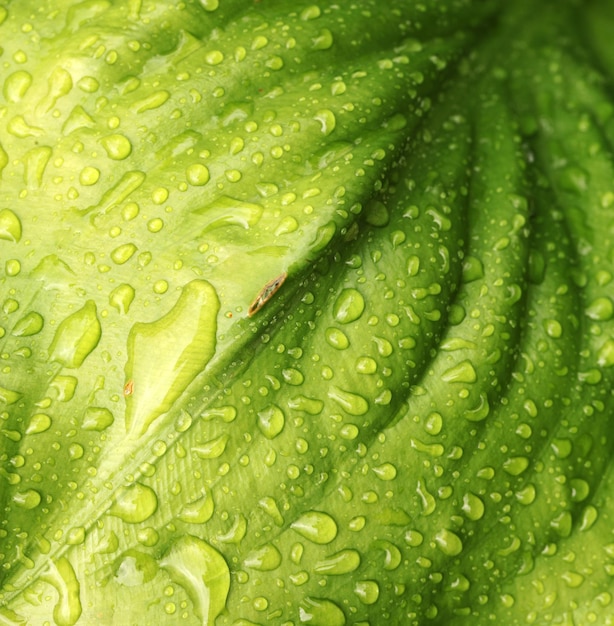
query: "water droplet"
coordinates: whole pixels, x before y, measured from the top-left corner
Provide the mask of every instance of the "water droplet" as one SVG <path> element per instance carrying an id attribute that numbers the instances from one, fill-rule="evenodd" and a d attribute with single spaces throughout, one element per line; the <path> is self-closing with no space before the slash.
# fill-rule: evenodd
<path id="1" fill-rule="evenodd" d="M 322 411 L 324 404 L 321 400 L 304 396 L 305 395 L 299 395 L 288 400 L 288 407 L 295 410 L 302 411 L 311 415 L 318 415 Z"/>
<path id="2" fill-rule="evenodd" d="M 373 358 L 369 357 L 361 357 L 357 359 L 355 367 L 357 372 L 361 374 L 374 374 L 377 370 L 377 362 Z"/>
<path id="3" fill-rule="evenodd" d="M 585 310 L 585 314 L 590 318 L 596 321 L 609 321 L 614 315 L 614 305 L 611 299 L 607 297 L 601 297 L 592 301 Z"/>
<path id="4" fill-rule="evenodd" d="M 586 499 L 590 493 L 590 487 L 589 483 L 582 479 L 576 478 L 572 478 L 569 482 L 571 490 L 571 498 L 573 502 L 580 502 Z"/>
<path id="5" fill-rule="evenodd" d="M 158 507 L 158 502 L 156 494 L 151 488 L 139 483 L 120 489 L 113 502 L 108 512 L 128 523 L 140 523 L 146 520 L 154 514 Z"/>
<path id="6" fill-rule="evenodd" d="M 354 416 L 358 416 L 366 414 L 369 408 L 369 404 L 365 398 L 361 396 L 341 389 L 336 387 L 331 387 L 327 393 L 328 397 L 332 399 L 347 413 Z"/>
<path id="7" fill-rule="evenodd" d="M 301 623 L 313 626 L 345 626 L 346 622 L 345 614 L 336 604 L 329 600 L 310 597 L 306 597 L 301 603 L 299 607 L 299 619 Z"/>
<path id="8" fill-rule="evenodd" d="M 56 561 L 50 560 L 48 567 L 43 573 L 41 578 L 52 585 L 58 591 L 58 599 L 53 612 L 53 616 L 56 626 L 72 626 L 77 623 L 82 612 L 82 606 L 80 600 L 80 586 L 73 567 L 66 557 L 62 557 Z"/>
<path id="9" fill-rule="evenodd" d="M 422 502 L 423 512 L 424 515 L 427 516 L 433 513 L 436 507 L 436 503 L 435 499 L 432 495 L 428 490 L 425 483 L 424 479 L 419 479 L 417 482 L 416 491 L 420 497 Z"/>
<path id="10" fill-rule="evenodd" d="M 85 166 L 81 171 L 79 175 L 79 181 L 81 185 L 85 186 L 89 186 L 93 185 L 97 183 L 100 177 L 100 172 L 97 168 L 90 166 Z"/>
<path id="11" fill-rule="evenodd" d="M 32 416 L 28 425 L 26 429 L 26 434 L 36 434 L 44 432 L 50 428 L 52 422 L 51 418 L 47 414 L 39 413 Z"/>
<path id="12" fill-rule="evenodd" d="M 490 409 L 488 398 L 486 394 L 480 391 L 479 400 L 476 406 L 470 409 L 463 411 L 463 417 L 468 420 L 474 422 L 482 421 L 484 419 L 489 415 Z"/>
<path id="13" fill-rule="evenodd" d="M 165 90 L 160 90 L 150 94 L 144 98 L 134 103 L 131 108 L 136 114 L 140 113 L 158 108 L 164 104 L 170 97 L 170 93 Z"/>
<path id="14" fill-rule="evenodd" d="M 97 345 L 101 336 L 101 326 L 97 316 L 97 309 L 93 300 L 88 300 L 82 308 L 69 316 L 59 324 L 49 350 L 52 360 L 59 362 L 65 367 L 74 368 L 80 367 L 84 361 Z"/>
<path id="15" fill-rule="evenodd" d="M 218 437 L 196 446 L 192 447 L 192 451 L 195 452 L 198 457 L 204 459 L 214 459 L 220 457 L 225 450 L 229 438 L 228 434 L 224 433 Z"/>
<path id="16" fill-rule="evenodd" d="M 3 94 L 6 101 L 14 104 L 19 102 L 24 96 L 32 84 L 32 78 L 31 74 L 23 70 L 18 70 L 7 77 L 4 82 L 3 89 Z"/>
<path id="17" fill-rule="evenodd" d="M 40 332 L 44 325 L 44 319 L 38 312 L 30 312 L 18 321 L 15 325 L 12 332 L 13 336 L 25 337 L 34 335 Z"/>
<path id="18" fill-rule="evenodd" d="M 128 358 L 125 371 L 127 381 L 133 381 L 134 392 L 126 397 L 126 432 L 143 435 L 155 419 L 167 412 L 197 374 L 203 371 L 215 352 L 217 319 L 220 303 L 214 288 L 205 280 L 195 280 L 185 285 L 175 306 L 163 317 L 151 323 L 137 323 L 132 327 L 128 339 Z M 150 366 L 152 362 L 158 363 L 154 370 Z"/>
<path id="19" fill-rule="evenodd" d="M 470 492 L 469 492 L 464 495 L 462 509 L 468 519 L 476 521 L 483 517 L 485 508 L 482 500 L 476 495 Z"/>
<path id="20" fill-rule="evenodd" d="M 517 457 L 511 457 L 505 460 L 503 464 L 503 469 L 509 474 L 513 476 L 517 476 L 524 472 L 528 468 L 529 464 L 529 460 L 527 457 L 519 456 Z"/>
<path id="21" fill-rule="evenodd" d="M 340 575 L 350 573 L 356 570 L 359 566 L 361 562 L 360 554 L 356 550 L 346 549 L 329 556 L 324 559 L 317 562 L 314 567 L 315 572 L 328 575 Z"/>
<path id="22" fill-rule="evenodd" d="M 447 556 L 457 556 L 462 552 L 463 546 L 460 537 L 453 532 L 447 529 L 442 529 L 435 534 L 435 542 L 438 548 Z"/>
<path id="23" fill-rule="evenodd" d="M 110 255 L 113 262 L 119 265 L 121 265 L 125 263 L 136 253 L 137 249 L 136 245 L 132 243 L 128 243 L 120 246 L 116 248 L 112 251 Z M 118 287 L 113 293 L 117 292 Z"/>
<path id="24" fill-rule="evenodd" d="M 189 184 L 193 186 L 203 186 L 208 182 L 210 178 L 210 174 L 208 169 L 205 165 L 198 163 L 194 163 L 189 166 L 186 170 L 186 178 Z"/>
<path id="25" fill-rule="evenodd" d="M 156 562 L 152 557 L 136 550 L 132 549 L 127 551 L 115 561 L 115 581 L 121 585 L 129 587 L 136 587 L 153 580 L 157 573 L 158 569 Z"/>
<path id="26" fill-rule="evenodd" d="M 357 581 L 354 588 L 354 592 L 362 603 L 366 605 L 371 605 L 376 603 L 379 597 L 380 590 L 377 581 L 365 580 L 363 581 Z"/>
<path id="27" fill-rule="evenodd" d="M 386 481 L 390 481 L 395 479 L 397 475 L 397 469 L 393 464 L 389 463 L 384 463 L 376 467 L 372 468 L 373 471 L 379 479 Z"/>
<path id="28" fill-rule="evenodd" d="M 135 296 L 135 290 L 131 285 L 124 283 L 115 288 L 109 295 L 109 304 L 118 310 L 122 314 L 128 313 Z"/>
<path id="29" fill-rule="evenodd" d="M 373 543 L 373 547 L 383 550 L 385 555 L 383 566 L 384 569 L 388 571 L 392 571 L 398 568 L 403 560 L 402 554 L 398 547 L 392 543 L 386 540 L 378 540 Z"/>
<path id="30" fill-rule="evenodd" d="M 109 409 L 102 407 L 88 407 L 85 412 L 82 424 L 82 429 L 89 430 L 101 431 L 109 427 L 114 421 L 113 415 Z"/>
<path id="31" fill-rule="evenodd" d="M 195 210 L 194 213 L 200 216 L 207 222 L 203 232 L 209 232 L 215 229 L 230 226 L 237 226 L 247 230 L 256 225 L 260 219 L 263 213 L 263 209 L 262 205 L 243 201 L 227 196 L 221 196 L 208 204 Z"/>
<path id="32" fill-rule="evenodd" d="M 364 298 L 358 290 L 351 288 L 347 288 L 342 291 L 335 302 L 333 308 L 333 314 L 335 318 L 339 323 L 346 324 L 350 323 L 358 319 L 363 313 L 365 306 Z"/>
<path id="33" fill-rule="evenodd" d="M 210 493 L 204 493 L 201 497 L 194 501 L 186 504 L 182 507 L 177 517 L 182 522 L 194 524 L 202 524 L 206 522 L 212 517 L 214 510 L 214 503 Z"/>
<path id="34" fill-rule="evenodd" d="M 543 321 L 545 331 L 549 337 L 554 338 L 559 338 L 562 336 L 563 330 L 561 323 L 557 320 L 553 319 L 548 319 Z"/>
<path id="35" fill-rule="evenodd" d="M 224 543 L 239 544 L 245 536 L 247 531 L 247 520 L 242 514 L 238 514 L 235 518 L 231 528 L 225 533 L 217 535 L 216 539 L 219 541 Z"/>
<path id="36" fill-rule="evenodd" d="M 311 46 L 312 50 L 326 50 L 330 48 L 333 44 L 334 39 L 332 34 L 329 29 L 324 28 L 314 37 L 312 37 Z"/>
<path id="37" fill-rule="evenodd" d="M 450 368 L 442 374 L 441 379 L 446 382 L 463 383 L 474 383 L 477 379 L 477 375 L 473 365 L 470 361 L 465 360 Z"/>
<path id="38" fill-rule="evenodd" d="M 424 427 L 426 432 L 434 436 L 438 435 L 441 431 L 443 427 L 443 419 L 440 413 L 436 412 L 431 412 L 428 416 L 425 422 Z"/>
<path id="39" fill-rule="evenodd" d="M 269 439 L 272 439 L 278 435 L 283 430 L 285 423 L 285 417 L 283 411 L 275 405 L 271 405 L 258 413 L 258 426 L 263 435 Z"/>
<path id="40" fill-rule="evenodd" d="M 132 145 L 128 138 L 120 134 L 112 134 L 102 139 L 101 142 L 110 159 L 117 160 L 122 160 L 128 157 L 132 151 Z"/>
<path id="41" fill-rule="evenodd" d="M 250 553 L 244 561 L 243 563 L 245 567 L 259 571 L 271 571 L 277 568 L 281 564 L 282 558 L 278 549 L 271 544 L 267 544 Z"/>
<path id="42" fill-rule="evenodd" d="M 329 109 L 322 109 L 317 111 L 313 119 L 320 123 L 321 131 L 325 136 L 329 136 L 334 130 L 336 125 L 336 118 L 334 113 Z"/>
<path id="43" fill-rule="evenodd" d="M 573 519 L 571 513 L 568 511 L 563 511 L 550 521 L 550 525 L 557 533 L 560 537 L 565 538 L 570 536 L 573 526 Z"/>
<path id="44" fill-rule="evenodd" d="M 37 490 L 31 489 L 21 492 L 17 492 L 13 495 L 12 499 L 16 506 L 29 510 L 36 508 L 41 503 L 42 499 L 41 494 Z"/>
<path id="45" fill-rule="evenodd" d="M 169 572 L 170 578 L 185 589 L 193 604 L 195 612 L 202 624 L 213 624 L 225 607 L 230 587 L 230 574 L 228 566 L 222 555 L 210 545 L 201 539 L 191 535 L 184 535 L 174 542 L 161 560 L 160 565 Z"/>
<path id="46" fill-rule="evenodd" d="M 327 544 L 333 541 L 337 535 L 338 529 L 335 520 L 328 514 L 318 511 L 311 511 L 304 514 L 290 525 L 294 530 L 302 536 L 311 541 L 318 544 Z"/>
<path id="47" fill-rule="evenodd" d="M 349 340 L 346 334 L 339 329 L 332 327 L 327 328 L 325 333 L 326 341 L 334 348 L 341 350 L 346 349 L 349 345 Z"/>
<path id="48" fill-rule="evenodd" d="M 258 504 L 260 508 L 264 510 L 273 520 L 277 526 L 283 526 L 284 522 L 284 519 L 274 498 L 267 496 L 259 500 Z"/>
<path id="49" fill-rule="evenodd" d="M 202 418 L 207 421 L 217 418 L 221 419 L 223 422 L 228 423 L 233 422 L 237 415 L 237 411 L 235 407 L 229 405 L 227 406 L 217 407 L 208 409 L 202 412 L 201 415 Z"/>

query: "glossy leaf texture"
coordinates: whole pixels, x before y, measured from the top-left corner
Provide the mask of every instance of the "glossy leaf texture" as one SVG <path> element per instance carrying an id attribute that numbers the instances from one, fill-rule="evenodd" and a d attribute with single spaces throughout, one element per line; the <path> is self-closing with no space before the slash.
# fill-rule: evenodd
<path id="1" fill-rule="evenodd" d="M 0 481 L 0 624 L 102 624 L 335 626 L 614 623 L 613 423 L 614 335 L 614 61 L 610 44 L 614 13 L 611 3 L 444 0 L 341 3 L 261 0 L 20 2 L 0 3 Z"/>

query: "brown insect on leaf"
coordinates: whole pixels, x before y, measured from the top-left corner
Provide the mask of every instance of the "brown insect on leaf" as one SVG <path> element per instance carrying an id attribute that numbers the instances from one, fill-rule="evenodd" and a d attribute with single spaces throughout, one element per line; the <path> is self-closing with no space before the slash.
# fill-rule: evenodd
<path id="1" fill-rule="evenodd" d="M 130 380 L 126 382 L 126 383 L 123 390 L 124 396 L 130 396 L 133 394 L 134 388 L 134 380 Z"/>
<path id="2" fill-rule="evenodd" d="M 248 317 L 252 316 L 260 310 L 272 297 L 282 285 L 287 277 L 287 273 L 283 271 L 283 273 L 266 284 L 260 291 L 249 307 L 247 313 Z"/>

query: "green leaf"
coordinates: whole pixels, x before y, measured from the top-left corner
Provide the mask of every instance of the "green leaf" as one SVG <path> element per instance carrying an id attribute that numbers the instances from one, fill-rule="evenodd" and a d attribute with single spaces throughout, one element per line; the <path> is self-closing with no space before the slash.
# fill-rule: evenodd
<path id="1" fill-rule="evenodd" d="M 614 62 L 610 42 L 614 18 L 612 3 L 444 0 L 334 3 L 231 0 L 34 2 L 0 3 L 0 357 L 0 622 L 4 624 L 337 625 L 614 624 L 614 568 L 612 438 L 614 363 Z"/>

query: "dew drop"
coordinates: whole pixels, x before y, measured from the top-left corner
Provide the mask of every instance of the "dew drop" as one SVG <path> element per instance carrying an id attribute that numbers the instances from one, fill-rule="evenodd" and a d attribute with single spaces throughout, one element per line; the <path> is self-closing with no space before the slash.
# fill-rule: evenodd
<path id="1" fill-rule="evenodd" d="M 60 363 L 65 367 L 74 368 L 80 367 L 87 357 L 97 346 L 101 336 L 101 326 L 97 316 L 97 309 L 93 300 L 88 300 L 82 308 L 69 316 L 60 323 L 56 330 L 54 338 L 49 349 L 51 359 Z"/>
<path id="2" fill-rule="evenodd" d="M 109 295 L 109 304 L 115 308 L 119 313 L 124 314 L 128 313 L 135 296 L 135 290 L 131 285 L 124 283 L 114 289 Z"/>
<path id="3" fill-rule="evenodd" d="M 227 564 L 222 555 L 210 545 L 201 539 L 191 535 L 184 535 L 173 543 L 160 562 L 161 567 L 167 570 L 172 580 L 185 589 L 193 604 L 195 613 L 204 625 L 213 624 L 225 607 L 230 587 L 230 572 Z"/>
<path id="4" fill-rule="evenodd" d="M 120 489 L 108 512 L 128 523 L 140 523 L 146 520 L 154 514 L 158 507 L 158 502 L 156 494 L 151 488 L 140 483 L 136 483 L 130 486 Z"/>
<path id="5" fill-rule="evenodd" d="M 128 243 L 120 246 L 116 248 L 112 251 L 110 255 L 113 262 L 119 265 L 121 265 L 125 263 L 136 253 L 137 249 L 136 245 L 132 243 Z"/>
<path id="6" fill-rule="evenodd" d="M 338 530 L 335 520 L 328 514 L 318 511 L 308 511 L 290 525 L 297 533 L 316 544 L 327 544 L 331 542 L 336 538 Z"/>
<path id="7" fill-rule="evenodd" d="M 336 125 L 336 118 L 334 113 L 329 109 L 324 109 L 317 111 L 313 119 L 320 123 L 321 131 L 325 136 L 329 136 L 334 130 Z"/>
<path id="8" fill-rule="evenodd" d="M 470 361 L 464 360 L 446 371 L 441 376 L 442 380 L 446 382 L 463 383 L 474 383 L 477 379 L 477 375 L 473 365 Z"/>
<path id="9" fill-rule="evenodd" d="M 278 549 L 271 544 L 267 544 L 250 553 L 244 561 L 243 563 L 245 567 L 259 571 L 271 571 L 280 566 L 282 559 L 281 555 Z"/>
<path id="10" fill-rule="evenodd" d="M 368 413 L 369 405 L 366 399 L 360 395 L 349 392 L 336 387 L 331 387 L 328 392 L 328 397 L 335 401 L 345 412 L 356 417 Z"/>
<path id="11" fill-rule="evenodd" d="M 202 524 L 206 522 L 212 517 L 214 510 L 214 503 L 210 493 L 205 493 L 201 497 L 194 501 L 186 504 L 182 507 L 177 517 L 182 522 L 194 524 Z"/>
<path id="12" fill-rule="evenodd" d="M 17 492 L 13 495 L 12 499 L 16 506 L 24 509 L 29 510 L 36 508 L 42 502 L 42 497 L 40 493 L 36 490 L 32 489 L 27 490 L 22 492 Z"/>
<path id="13" fill-rule="evenodd" d="M 63 557 L 55 561 L 49 561 L 49 566 L 43 573 L 41 577 L 44 581 L 49 583 L 58 591 L 58 599 L 53 612 L 53 616 L 56 626 L 72 626 L 77 623 L 82 612 L 82 606 L 80 600 L 80 586 L 73 567 L 67 558 Z"/>
<path id="14" fill-rule="evenodd" d="M 30 312 L 20 319 L 15 325 L 12 332 L 12 336 L 24 337 L 36 335 L 41 331 L 44 325 L 44 319 L 38 312 Z"/>
<path id="15" fill-rule="evenodd" d="M 112 134 L 102 139 L 101 142 L 110 159 L 117 160 L 122 160 L 127 158 L 132 152 L 132 145 L 126 136 L 119 134 Z"/>
<path id="16" fill-rule="evenodd" d="M 258 426 L 263 435 L 269 439 L 273 439 L 283 430 L 285 423 L 285 416 L 282 410 L 277 405 L 272 405 L 258 412 Z"/>
<path id="17" fill-rule="evenodd" d="M 33 415 L 26 429 L 26 434 L 36 434 L 44 432 L 48 430 L 51 426 L 52 422 L 51 418 L 47 415 L 43 413 L 40 413 Z"/>
<path id="18" fill-rule="evenodd" d="M 342 291 L 335 302 L 333 308 L 333 314 L 335 318 L 339 323 L 346 324 L 357 320 L 363 313 L 365 306 L 364 298 L 357 289 L 349 288 Z"/>
<path id="19" fill-rule="evenodd" d="M 134 392 L 126 397 L 126 429 L 128 433 L 143 435 L 153 421 L 168 411 L 196 375 L 203 371 L 215 352 L 217 319 L 220 303 L 214 288 L 205 280 L 195 280 L 185 285 L 176 304 L 167 315 L 151 323 L 137 323 L 132 327 L 128 339 L 128 358 L 125 370 L 126 380 L 133 381 Z M 149 366 L 155 361 L 158 366 L 153 369 Z"/>
<path id="20" fill-rule="evenodd" d="M 192 451 L 201 459 L 214 459 L 220 457 L 224 452 L 229 438 L 228 434 L 225 433 L 217 437 L 204 443 L 192 447 Z"/>
<path id="21" fill-rule="evenodd" d="M 350 549 L 346 549 L 331 555 L 317 562 L 314 567 L 314 571 L 321 574 L 332 575 L 339 575 L 351 573 L 357 569 L 362 561 L 360 555 L 356 550 Z"/>
<path id="22" fill-rule="evenodd" d="M 469 492 L 464 495 L 463 500 L 462 509 L 468 519 L 476 521 L 483 517 L 485 508 L 482 500 L 476 495 L 470 492 Z"/>
<path id="23" fill-rule="evenodd" d="M 329 600 L 310 597 L 306 597 L 301 603 L 299 607 L 299 617 L 300 623 L 312 626 L 345 626 L 346 622 L 345 614 L 336 604 Z"/>
<path id="24" fill-rule="evenodd" d="M 362 604 L 371 605 L 376 603 L 379 597 L 380 590 L 377 582 L 370 580 L 364 580 L 362 581 L 357 581 L 354 587 L 354 592 Z"/>
<path id="25" fill-rule="evenodd" d="M 82 424 L 82 429 L 87 430 L 102 431 L 110 426 L 114 421 L 114 417 L 110 410 L 104 407 L 88 407 L 85 412 Z"/>
<path id="26" fill-rule="evenodd" d="M 438 548 L 447 556 L 457 556 L 462 552 L 463 546 L 461 539 L 453 532 L 447 529 L 442 529 L 435 534 L 435 542 Z"/>

